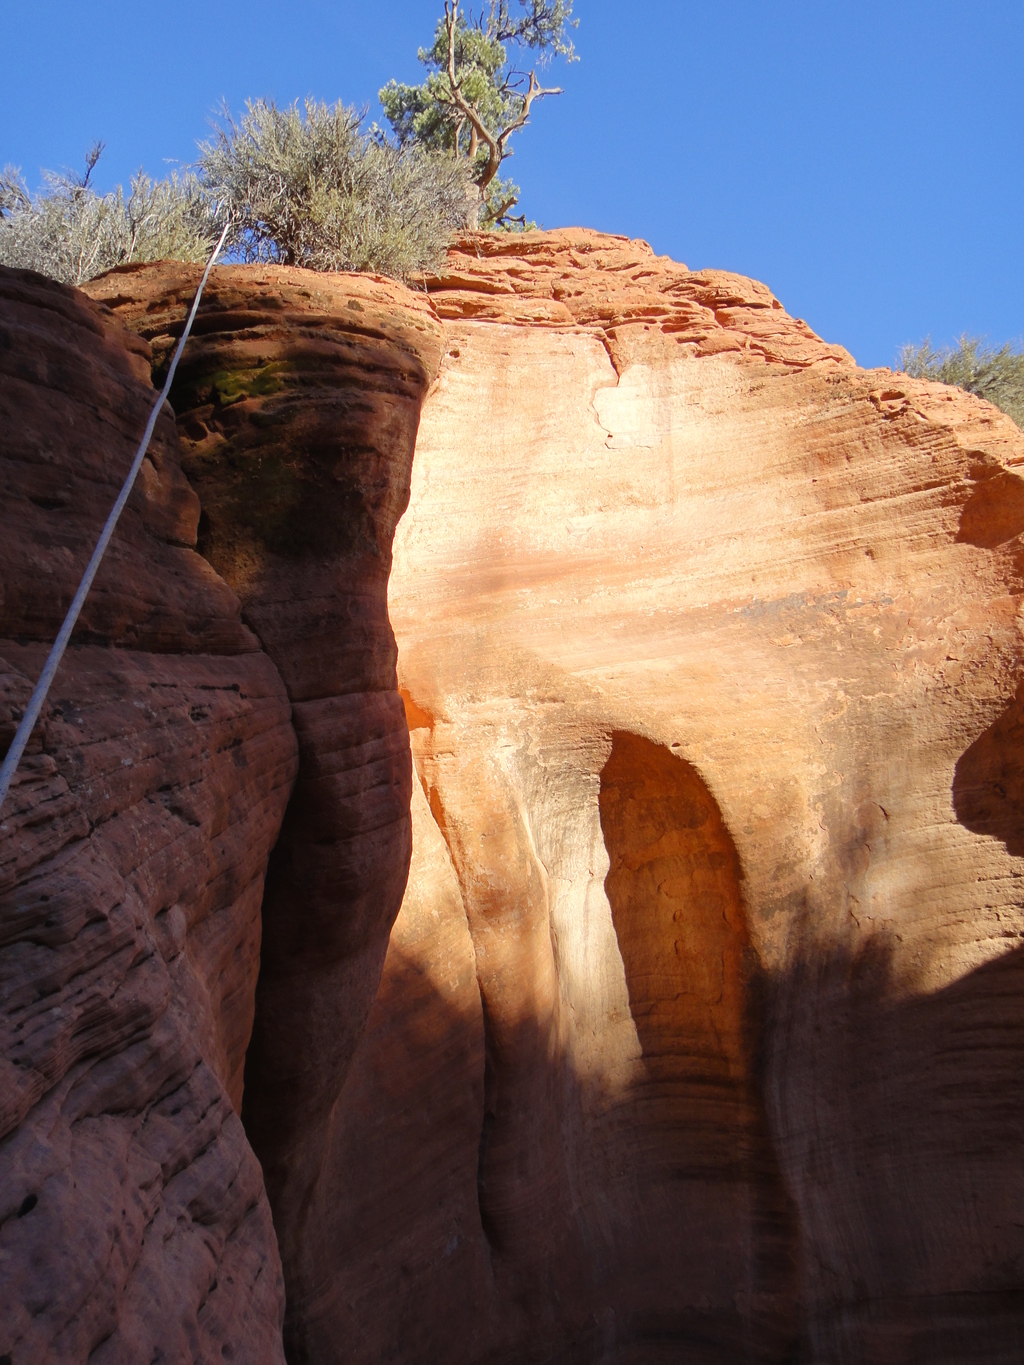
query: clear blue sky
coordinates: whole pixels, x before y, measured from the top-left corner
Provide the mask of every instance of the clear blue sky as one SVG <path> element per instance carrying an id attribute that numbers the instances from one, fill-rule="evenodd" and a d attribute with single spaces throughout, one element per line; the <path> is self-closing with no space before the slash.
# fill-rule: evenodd
<path id="1" fill-rule="evenodd" d="M 523 187 L 526 212 L 547 227 L 581 224 L 637 236 L 694 268 L 715 266 L 758 277 L 823 336 L 846 345 L 863 365 L 888 364 L 907 340 L 951 341 L 964 329 L 1002 342 L 1024 333 L 1024 0 L 577 0 L 579 64 L 554 71 L 566 94 L 540 103 L 509 167 Z M 91 139 L 107 141 L 97 185 L 108 189 L 140 166 L 159 176 L 169 160 L 187 164 L 221 99 L 237 110 L 247 96 L 269 95 L 284 103 L 308 95 L 365 106 L 377 118 L 376 90 L 390 77 L 419 79 L 416 48 L 430 38 L 441 0 L 296 0 L 292 3 L 171 0 L 161 7 L 131 0 L 39 0 L 5 6 L 0 104 L 0 161 L 18 164 L 34 188 L 41 169 L 78 165 Z"/>

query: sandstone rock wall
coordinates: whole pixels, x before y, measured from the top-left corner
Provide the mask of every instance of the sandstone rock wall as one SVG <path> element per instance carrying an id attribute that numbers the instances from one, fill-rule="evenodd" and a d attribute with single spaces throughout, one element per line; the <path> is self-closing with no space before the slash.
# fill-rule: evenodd
<path id="1" fill-rule="evenodd" d="M 167 421 L 114 561 L 85 620 L 73 691 L 60 692 L 24 774 L 8 875 L 16 968 L 41 980 L 54 963 L 87 986 L 81 1014 L 49 1014 L 47 976 L 28 1031 L 39 1050 L 0 1154 L 21 1182 L 0 1230 L 24 1349 L 56 1341 L 68 1357 L 109 1330 L 97 1359 L 143 1355 L 158 1324 L 179 1324 L 193 1354 L 273 1359 L 268 1222 L 254 1164 L 224 1096 L 237 1104 L 250 1019 L 262 865 L 294 770 L 298 777 L 263 895 L 263 950 L 243 1117 L 264 1170 L 281 1242 L 292 1361 L 1018 1361 L 1023 1338 L 1021 607 L 1024 437 L 986 404 L 949 389 L 864 370 L 791 317 L 763 285 L 718 272 L 691 273 L 642 245 L 589 232 L 467 238 L 420 290 L 285 269 L 218 268 L 174 395 L 196 516 Z M 145 339 L 131 361 L 113 322 L 64 291 L 37 285 L 22 328 L 55 309 L 59 344 L 21 341 L 3 351 L 31 437 L 11 468 L 31 531 L 4 563 L 4 620 L 30 623 L 1 654 L 15 710 L 59 614 L 61 540 L 110 471 L 38 473 L 58 448 L 40 412 L 76 378 L 62 371 L 68 315 L 91 341 L 74 432 L 91 420 L 126 440 L 150 358 L 159 374 L 199 274 L 187 266 L 120 270 L 89 287 Z M 157 1142 L 214 1123 L 215 1141 L 154 1167 Z M 101 867 L 22 917 L 75 856 Z M 173 1234 L 159 1263 L 117 1205 Z M 181 1058 L 200 1058 L 179 1108 Z M 102 1263 L 102 1293 L 85 1294 L 85 1272 Z"/>
<path id="2" fill-rule="evenodd" d="M 446 325 L 446 355 L 420 424 L 410 507 L 398 530 L 390 598 L 418 777 L 436 830 L 414 848 L 410 886 L 381 988 L 385 1000 L 415 968 L 433 985 L 437 1037 L 464 1020 L 463 1071 L 446 1079 L 453 1115 L 477 1103 L 478 1135 L 452 1121 L 445 1170 L 466 1172 L 443 1229 L 425 1196 L 407 1206 L 433 1248 L 430 1299 L 439 1334 L 466 1319 L 461 1359 L 723 1360 L 1017 1360 L 1024 1339 L 1020 1071 L 1024 1054 L 1020 703 L 1024 438 L 1007 418 L 970 396 L 884 371 L 866 372 L 787 315 L 762 285 L 712 272 L 692 274 L 633 243 L 582 232 L 463 242 L 429 292 Z M 350 1281 L 377 1285 L 362 1318 L 409 1293 L 408 1257 L 349 1239 Z M 473 946 L 480 1013 L 444 964 L 453 936 Z M 462 1306 L 469 1277 L 490 1285 L 486 1348 L 471 1337 L 483 1316 Z M 429 1013 L 421 1004 L 414 1029 L 396 1014 L 396 1049 L 423 1047 Z M 410 937 L 428 899 L 437 915 L 439 946 Z M 437 1103 L 427 1068 L 415 1096 L 404 1092 L 398 1114 Z M 368 1034 L 366 1068 L 384 1072 L 391 1049 Z M 466 1221 L 474 1140 L 479 1224 Z M 338 1186 L 370 1203 L 361 1170 Z M 382 1174 L 377 1203 L 405 1198 Z M 414 1149 L 402 1119 L 396 1166 Z M 451 864 L 437 890 L 440 838 Z"/>
<path id="3" fill-rule="evenodd" d="M 282 1361 L 283 1283 L 267 1197 L 239 1118 L 260 948 L 263 877 L 295 774 L 296 745 L 285 686 L 240 616 L 238 599 L 194 549 L 199 503 L 181 474 L 174 416 L 165 408 L 140 476 L 0 819 L 0 1357 L 10 1362 Z M 0 751 L 8 744 L 131 459 L 153 401 L 148 347 L 78 293 L 26 272 L 0 271 Z"/>
<path id="4" fill-rule="evenodd" d="M 241 599 L 245 617 L 287 686 L 299 748 L 298 780 L 268 873 L 263 908 L 263 949 L 253 1041 L 246 1062 L 245 1126 L 264 1171 L 284 1264 L 288 1304 L 286 1342 L 292 1359 L 319 1359 L 316 1334 L 322 1323 L 340 1352 L 348 1349 L 336 1326 L 349 1317 L 343 1294 L 345 1255 L 354 1212 L 335 1198 L 336 1104 L 378 988 L 388 938 L 405 889 L 411 848 L 411 760 L 386 599 L 394 527 L 406 504 L 421 399 L 437 368 L 443 336 L 426 299 L 392 283 L 358 276 L 327 277 L 296 269 L 227 267 L 215 270 L 171 396 L 183 436 L 184 468 L 202 503 L 200 550 Z M 89 288 L 152 343 L 158 369 L 180 330 L 200 272 L 183 266 L 157 266 L 114 272 Z"/>

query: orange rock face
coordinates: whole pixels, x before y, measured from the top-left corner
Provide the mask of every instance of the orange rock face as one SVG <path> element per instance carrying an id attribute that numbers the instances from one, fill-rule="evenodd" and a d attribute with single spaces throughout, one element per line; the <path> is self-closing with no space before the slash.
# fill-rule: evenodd
<path id="1" fill-rule="evenodd" d="M 200 506 L 180 471 L 175 422 L 166 411 L 0 820 L 0 1357 L 9 1361 L 281 1360 L 282 1273 L 262 1177 L 238 1118 L 254 1006 L 264 874 L 295 773 L 295 740 L 282 680 L 240 618 L 237 598 L 193 548 Z M 5 751 L 136 447 L 154 399 L 147 348 L 78 293 L 26 272 L 0 270 L 0 748 Z"/>
<path id="2" fill-rule="evenodd" d="M 570 232 L 463 242 L 429 290 L 446 328 L 446 353 L 420 422 L 409 509 L 397 532 L 389 599 L 423 800 L 407 899 L 396 926 L 371 1029 L 356 1052 L 361 1076 L 384 1078 L 410 1054 L 424 1062 L 392 1100 L 379 1081 L 341 1099 L 339 1125 L 366 1123 L 393 1145 L 391 1163 L 339 1165 L 337 1200 L 403 1211 L 430 1251 L 351 1233 L 344 1254 L 352 1307 L 333 1322 L 343 1350 L 321 1335 L 322 1359 L 413 1359 L 772 1360 L 1017 1360 L 1023 1331 L 1024 1219 L 1021 984 L 1021 551 L 1024 439 L 1006 417 L 968 395 L 884 371 L 866 372 L 787 315 L 762 285 L 712 272 L 694 275 L 632 242 Z M 438 1217 L 434 1189 L 403 1180 L 446 1105 L 452 1116 L 442 1160 L 450 1221 Z M 392 1306 L 420 1294 L 419 1347 L 403 1347 Z M 480 1006 L 445 962 L 474 954 Z M 442 1099 L 431 1040 L 450 1057 Z M 409 979 L 421 983 L 405 1007 L 389 1006 Z M 437 939 L 416 930 L 431 904 Z"/>
<path id="3" fill-rule="evenodd" d="M 273 1360 L 280 1300 L 263 1189 L 228 1096 L 263 1164 L 288 1286 L 288 1358 L 295 1362 L 783 1362 L 1018 1361 L 1024 1332 L 1024 1139 L 1023 640 L 1024 439 L 1010 421 L 969 395 L 856 365 L 787 314 L 764 285 L 655 258 L 645 244 L 576 231 L 465 239 L 421 289 L 282 269 L 218 268 L 174 393 L 187 485 L 167 421 L 68 672 L 22 778 L 0 852 L 8 1068 L 0 1322 L 24 1358 L 146 1359 L 157 1339 L 171 1355 Z M 4 276 L 21 339 L 0 356 L 26 435 L 3 465 L 24 543 L 2 543 L 5 685 L 15 714 L 72 585 L 81 519 L 117 476 L 96 454 L 127 431 L 181 324 L 198 271 L 149 265 L 113 273 L 89 289 L 144 338 L 131 352 L 111 319 L 66 291 Z M 294 760 L 291 703 L 299 774 L 269 866 Z M 62 364 L 73 330 L 93 369 Z"/>

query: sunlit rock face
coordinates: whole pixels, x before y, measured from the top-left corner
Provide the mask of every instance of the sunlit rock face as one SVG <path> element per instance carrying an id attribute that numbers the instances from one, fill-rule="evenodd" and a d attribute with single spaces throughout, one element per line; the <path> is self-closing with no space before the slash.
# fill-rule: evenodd
<path id="1" fill-rule="evenodd" d="M 422 410 L 409 509 L 398 528 L 389 598 L 418 779 L 412 871 L 374 1009 L 336 1113 L 335 1199 L 354 1211 L 343 1250 L 345 1292 L 316 1340 L 321 1360 L 1017 1361 L 1024 1341 L 1023 1007 L 1021 628 L 1024 439 L 1008 419 L 971 396 L 883 371 L 865 371 L 789 317 L 762 285 L 717 273 L 692 274 L 629 241 L 571 232 L 466 240 L 428 290 L 447 332 L 440 374 Z"/>
<path id="2" fill-rule="evenodd" d="M 239 1119 L 259 962 L 264 875 L 295 775 L 296 744 L 285 685 L 241 617 L 238 599 L 194 548 L 200 504 L 182 474 L 174 417 L 165 407 L 140 474 L 0 817 L 0 1359 L 22 1365 L 45 1361 L 127 1365 L 157 1360 L 282 1362 L 284 1295 L 280 1259 L 261 1173 Z M 154 401 L 148 347 L 81 294 L 27 272 L 0 269 L 0 754 L 7 748 L 131 460 Z"/>

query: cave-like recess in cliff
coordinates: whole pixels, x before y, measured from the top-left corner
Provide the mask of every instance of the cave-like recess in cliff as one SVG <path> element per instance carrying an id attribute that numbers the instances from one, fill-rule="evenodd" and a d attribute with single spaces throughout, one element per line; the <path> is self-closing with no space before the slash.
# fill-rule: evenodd
<path id="1" fill-rule="evenodd" d="M 635 734 L 620 731 L 613 734 L 611 752 L 601 774 L 600 817 L 610 865 L 605 884 L 626 976 L 631 1010 L 649 1073 L 667 1078 L 672 1074 L 726 1083 L 744 1074 L 744 980 L 749 954 L 738 854 L 715 799 L 695 769 L 664 747 Z"/>
<path id="2" fill-rule="evenodd" d="M 599 815 L 610 868 L 604 880 L 643 1061 L 633 1089 L 632 1170 L 644 1207 L 643 1220 L 650 1242 L 671 1251 L 672 1273 L 639 1241 L 619 1250 L 632 1304 L 629 1331 L 654 1360 L 715 1342 L 708 1358 L 786 1360 L 797 1336 L 794 1211 L 785 1189 L 764 1114 L 756 1074 L 760 975 L 748 935 L 739 855 L 716 799 L 694 766 L 641 735 L 617 730 L 600 776 Z M 738 1287 L 760 1305 L 744 1324 L 732 1301 Z M 691 1239 L 699 1227 L 703 1251 L 695 1258 Z"/>

